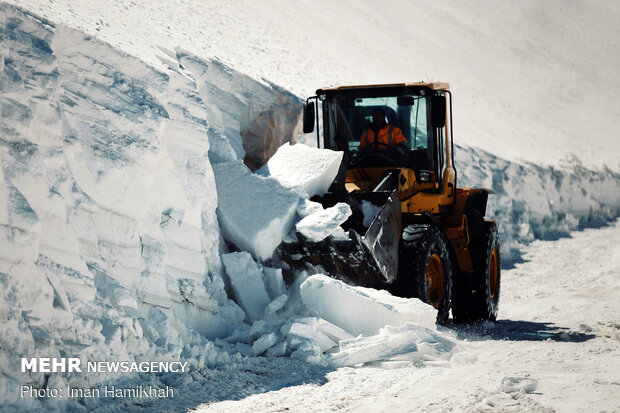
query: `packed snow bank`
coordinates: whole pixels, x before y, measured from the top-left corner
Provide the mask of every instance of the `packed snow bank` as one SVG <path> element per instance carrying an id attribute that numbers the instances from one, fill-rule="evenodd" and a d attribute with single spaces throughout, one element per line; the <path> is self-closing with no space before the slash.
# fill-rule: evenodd
<path id="1" fill-rule="evenodd" d="M 396 297 L 383 290 L 350 286 L 338 280 L 322 275 L 313 275 L 303 282 L 300 288 L 301 296 L 305 305 L 313 315 L 324 319 L 334 324 L 353 335 L 361 334 L 367 336 L 379 334 L 380 329 L 387 325 L 399 326 L 407 322 L 412 322 L 430 328 L 435 328 L 436 310 L 431 306 L 420 301 Z"/>
<path id="2" fill-rule="evenodd" d="M 292 227 L 295 218 L 299 197 L 293 190 L 281 186 L 279 182 L 272 178 L 255 175 L 240 161 L 218 163 L 213 166 L 218 194 L 218 216 L 223 236 L 243 250 L 250 251 L 253 255 L 261 260 L 269 259 L 276 248 Z"/>
<path id="3" fill-rule="evenodd" d="M 0 62 L 0 250 L 0 310 L 4 321 L 0 327 L 0 367 L 11 399 L 17 396 L 17 383 L 43 388 L 47 379 L 43 373 L 20 373 L 20 357 L 67 355 L 87 360 L 156 360 L 185 359 L 195 367 L 228 359 L 213 347 L 209 339 L 230 334 L 244 319 L 243 311 L 225 294 L 219 250 L 220 240 L 216 212 L 217 203 L 215 181 L 209 160 L 207 108 L 191 75 L 176 64 L 166 72 L 156 71 L 144 63 L 82 33 L 48 22 L 20 9 L 0 3 L 0 47 L 4 53 Z M 66 384 L 90 385 L 115 375 L 55 375 Z"/>
<path id="4" fill-rule="evenodd" d="M 274 177 L 284 186 L 297 189 L 300 194 L 310 197 L 325 194 L 333 182 L 339 170 L 343 156 L 343 152 L 317 148 L 301 144 L 291 145 L 287 143 L 279 148 L 275 154 L 269 160 L 266 165 L 255 173 L 261 175 Z"/>
<path id="5" fill-rule="evenodd" d="M 531 164 L 521 164 L 505 160 L 487 152 L 465 146 L 457 145 L 455 156 L 459 179 L 458 186 L 482 186 L 494 189 L 495 195 L 490 196 L 486 215 L 497 220 L 501 239 L 502 265 L 508 265 L 521 259 L 522 247 L 535 239 L 552 240 L 570 235 L 570 231 L 586 227 L 601 225 L 620 215 L 620 175 L 608 169 L 595 171 L 586 168 L 575 158 L 567 159 L 561 167 L 548 167 Z"/>

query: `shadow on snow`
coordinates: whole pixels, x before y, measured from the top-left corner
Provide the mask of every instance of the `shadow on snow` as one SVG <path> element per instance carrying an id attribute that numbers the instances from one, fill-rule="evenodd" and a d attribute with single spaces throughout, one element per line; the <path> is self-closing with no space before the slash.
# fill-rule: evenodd
<path id="1" fill-rule="evenodd" d="M 558 342 L 571 342 L 580 343 L 593 339 L 597 335 L 573 331 L 565 327 L 561 327 L 549 322 L 538 322 L 519 320 L 499 320 L 495 323 L 489 322 L 482 322 L 474 324 L 452 324 L 450 327 L 457 332 L 458 339 L 467 339 L 471 341 L 488 340 L 527 341 L 545 341 L 550 340 Z"/>

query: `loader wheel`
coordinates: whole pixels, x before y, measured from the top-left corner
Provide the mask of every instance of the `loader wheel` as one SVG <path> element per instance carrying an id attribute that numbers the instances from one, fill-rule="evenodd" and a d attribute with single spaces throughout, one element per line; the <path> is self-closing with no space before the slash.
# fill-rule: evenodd
<path id="1" fill-rule="evenodd" d="M 486 320 L 495 321 L 497 316 L 500 291 L 501 271 L 500 249 L 498 232 L 495 223 L 485 222 L 483 234 L 478 245 L 474 245 L 470 249 L 475 272 L 473 275 L 462 273 L 455 279 L 452 306 L 453 318 L 458 322 L 472 322 Z"/>
<path id="2" fill-rule="evenodd" d="M 442 230 L 430 224 L 414 224 L 405 227 L 402 237 L 399 264 L 398 284 L 407 297 L 415 296 L 434 307 L 438 310 L 437 319 L 437 324 L 444 324 L 448 321 L 452 287 L 452 267 L 448 244 Z"/>

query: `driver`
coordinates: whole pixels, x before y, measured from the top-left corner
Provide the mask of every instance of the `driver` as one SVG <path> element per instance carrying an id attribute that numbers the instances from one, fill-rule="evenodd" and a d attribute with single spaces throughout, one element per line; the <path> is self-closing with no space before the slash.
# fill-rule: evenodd
<path id="1" fill-rule="evenodd" d="M 373 119 L 372 121 L 362 134 L 360 141 L 360 148 L 366 151 L 370 150 L 377 151 L 390 151 L 395 149 L 400 156 L 404 156 L 409 149 L 409 145 L 400 128 L 396 126 L 387 123 L 384 110 L 381 108 L 375 108 L 372 113 Z"/>

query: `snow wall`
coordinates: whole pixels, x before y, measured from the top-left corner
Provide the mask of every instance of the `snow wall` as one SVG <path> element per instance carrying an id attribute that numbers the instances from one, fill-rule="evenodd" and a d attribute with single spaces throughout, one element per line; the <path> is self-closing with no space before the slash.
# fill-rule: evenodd
<path id="1" fill-rule="evenodd" d="M 299 128 L 301 100 L 269 84 L 231 71 L 217 61 L 203 61 L 181 51 L 162 51 L 160 58 L 169 70 L 157 70 L 79 31 L 41 19 L 24 10 L 0 2 L 0 278 L 0 373 L 0 400 L 16 401 L 18 384 L 51 385 L 43 373 L 20 373 L 21 356 L 79 357 L 83 360 L 187 360 L 195 368 L 228 362 L 227 355 L 214 351 L 213 338 L 227 336 L 244 321 L 245 313 L 226 293 L 220 250 L 222 243 L 216 214 L 217 196 L 210 159 L 239 159 L 258 166 Z M 79 376 L 64 375 L 53 376 L 70 384 L 89 386 L 93 382 L 113 379 L 115 374 Z M 276 122 L 264 122 L 274 114 Z"/>
<path id="2" fill-rule="evenodd" d="M 521 260 L 522 247 L 536 239 L 553 240 L 570 235 L 570 231 L 603 225 L 620 215 L 620 173 L 606 168 L 596 171 L 585 168 L 575 156 L 561 161 L 560 167 L 536 165 L 531 163 L 519 163 L 511 162 L 477 148 L 473 148 L 457 144 L 455 150 L 455 159 L 458 176 L 457 186 L 480 186 L 493 189 L 496 193 L 490 196 L 486 215 L 497 221 L 501 242 L 502 266 L 509 266 Z"/>
<path id="3" fill-rule="evenodd" d="M 26 383 L 39 387 L 69 384 L 83 387 L 114 378 L 114 374 L 85 376 L 53 375 L 54 384 L 42 373 L 20 373 L 20 357 L 36 354 L 53 357 L 68 356 L 91 360 L 187 360 L 193 369 L 229 363 L 245 354 L 289 355 L 311 361 L 346 336 L 318 318 L 286 318 L 312 315 L 304 306 L 291 307 L 276 317 L 287 298 L 282 287 L 262 300 L 273 310 L 270 322 L 256 321 L 251 331 L 244 311 L 234 300 L 220 256 L 225 252 L 217 220 L 217 196 L 212 164 L 243 161 L 253 170 L 262 165 L 284 141 L 294 141 L 298 132 L 302 100 L 277 87 L 236 72 L 217 61 L 204 60 L 181 51 L 161 51 L 160 59 L 169 70 L 157 70 L 85 34 L 38 18 L 20 9 L 0 3 L 0 108 L 0 314 L 0 388 L 2 401 L 16 401 L 16 385 Z M 460 145 L 456 153 L 460 184 L 492 187 L 497 193 L 491 198 L 488 214 L 499 221 L 504 265 L 518 259 L 521 245 L 537 238 L 557 238 L 576 228 L 603 223 L 619 214 L 620 205 L 617 171 L 587 171 L 574 159 L 561 168 L 512 163 L 482 151 Z M 286 292 L 298 296 L 302 279 Z M 306 336 L 322 338 L 314 345 L 298 338 Z M 277 269 L 257 268 L 256 273 L 277 274 Z"/>

